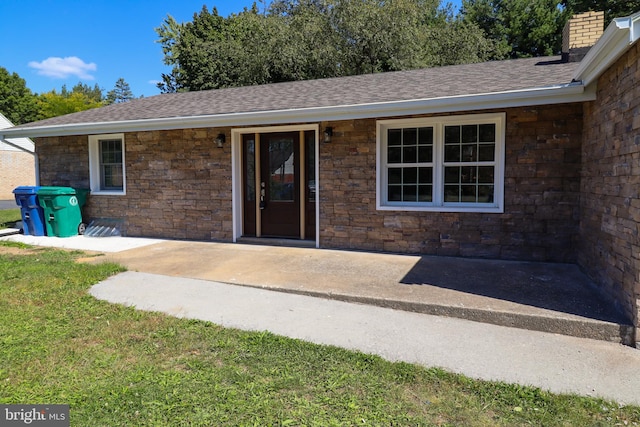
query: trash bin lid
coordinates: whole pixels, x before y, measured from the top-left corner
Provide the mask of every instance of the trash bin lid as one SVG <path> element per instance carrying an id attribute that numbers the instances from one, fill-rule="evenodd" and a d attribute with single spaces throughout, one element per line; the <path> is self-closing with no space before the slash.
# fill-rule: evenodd
<path id="1" fill-rule="evenodd" d="M 41 186 L 37 192 L 38 195 L 75 195 L 76 193 L 75 189 L 68 187 L 45 186 Z"/>
<path id="2" fill-rule="evenodd" d="M 30 195 L 37 194 L 38 191 L 40 187 L 34 186 L 18 186 L 20 187 L 16 187 L 13 191 L 14 194 L 25 195 Z"/>

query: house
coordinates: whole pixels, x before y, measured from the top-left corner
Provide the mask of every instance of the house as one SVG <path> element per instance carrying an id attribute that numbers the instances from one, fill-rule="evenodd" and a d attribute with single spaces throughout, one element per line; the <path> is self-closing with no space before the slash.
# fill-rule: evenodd
<path id="1" fill-rule="evenodd" d="M 14 199 L 13 189 L 22 185 L 35 185 L 36 180 L 35 165 L 36 167 L 34 144 L 29 138 L 22 137 L 18 138 L 4 139 L 0 138 L 0 200 L 10 200 Z M 14 126 L 5 116 L 0 113 L 0 130 Z"/>
<path id="2" fill-rule="evenodd" d="M 386 251 L 441 255 L 576 263 L 619 302 L 638 328 L 640 324 L 640 165 L 640 74 L 639 61 L 640 13 L 613 21 L 604 32 L 603 14 L 591 12 L 575 16 L 566 26 L 563 57 L 531 58 L 447 67 L 156 96 L 23 125 L 3 131 L 7 137 L 35 137 L 42 184 L 91 188 L 86 211 L 91 218 L 120 218 L 127 235 L 236 242 L 245 239 L 287 238 L 306 242 L 315 247 Z"/>

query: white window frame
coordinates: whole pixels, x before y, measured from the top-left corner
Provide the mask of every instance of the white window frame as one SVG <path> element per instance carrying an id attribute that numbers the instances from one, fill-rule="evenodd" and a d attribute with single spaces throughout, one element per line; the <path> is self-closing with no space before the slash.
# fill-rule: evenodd
<path id="1" fill-rule="evenodd" d="M 91 195 L 126 195 L 126 181 L 125 140 L 123 132 L 116 134 L 89 135 L 89 158 L 90 180 Z M 100 149 L 100 141 L 105 140 L 117 140 L 118 138 L 121 142 L 122 146 L 122 160 L 123 186 L 122 190 L 103 190 L 101 187 Z"/>
<path id="2" fill-rule="evenodd" d="M 376 204 L 377 210 L 402 211 L 461 212 L 498 213 L 504 213 L 505 137 L 506 113 L 490 113 L 453 116 L 388 120 L 377 121 L 377 129 Z M 482 164 L 494 166 L 494 198 L 492 203 L 444 202 L 444 127 L 452 125 L 481 125 L 484 124 L 495 124 L 496 135 L 495 157 L 493 162 L 473 162 L 474 165 Z M 433 127 L 434 136 L 433 153 L 433 202 L 388 202 L 387 145 L 387 130 L 404 127 Z"/>

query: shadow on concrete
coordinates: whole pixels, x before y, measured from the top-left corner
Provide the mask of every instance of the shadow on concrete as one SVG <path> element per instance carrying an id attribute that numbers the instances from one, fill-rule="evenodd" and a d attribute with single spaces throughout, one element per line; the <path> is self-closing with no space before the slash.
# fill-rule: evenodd
<path id="1" fill-rule="evenodd" d="M 423 256 L 399 283 L 407 285 L 429 285 L 521 304 L 623 325 L 632 325 L 630 320 L 612 299 L 603 294 L 596 286 L 576 265 L 547 263 L 470 259 L 462 260 L 455 258 Z"/>

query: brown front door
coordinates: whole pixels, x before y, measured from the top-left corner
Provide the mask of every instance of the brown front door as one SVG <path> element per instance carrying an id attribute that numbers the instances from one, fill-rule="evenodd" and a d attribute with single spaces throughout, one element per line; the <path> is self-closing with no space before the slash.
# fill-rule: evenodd
<path id="1" fill-rule="evenodd" d="M 300 219 L 299 156 L 300 148 L 298 131 L 289 133 L 261 134 L 261 144 L 260 155 L 261 159 L 260 204 L 263 236 L 284 237 L 300 237 Z"/>
<path id="2" fill-rule="evenodd" d="M 249 134 L 243 136 L 243 236 L 249 236 L 315 239 L 315 135 L 314 131 Z"/>

